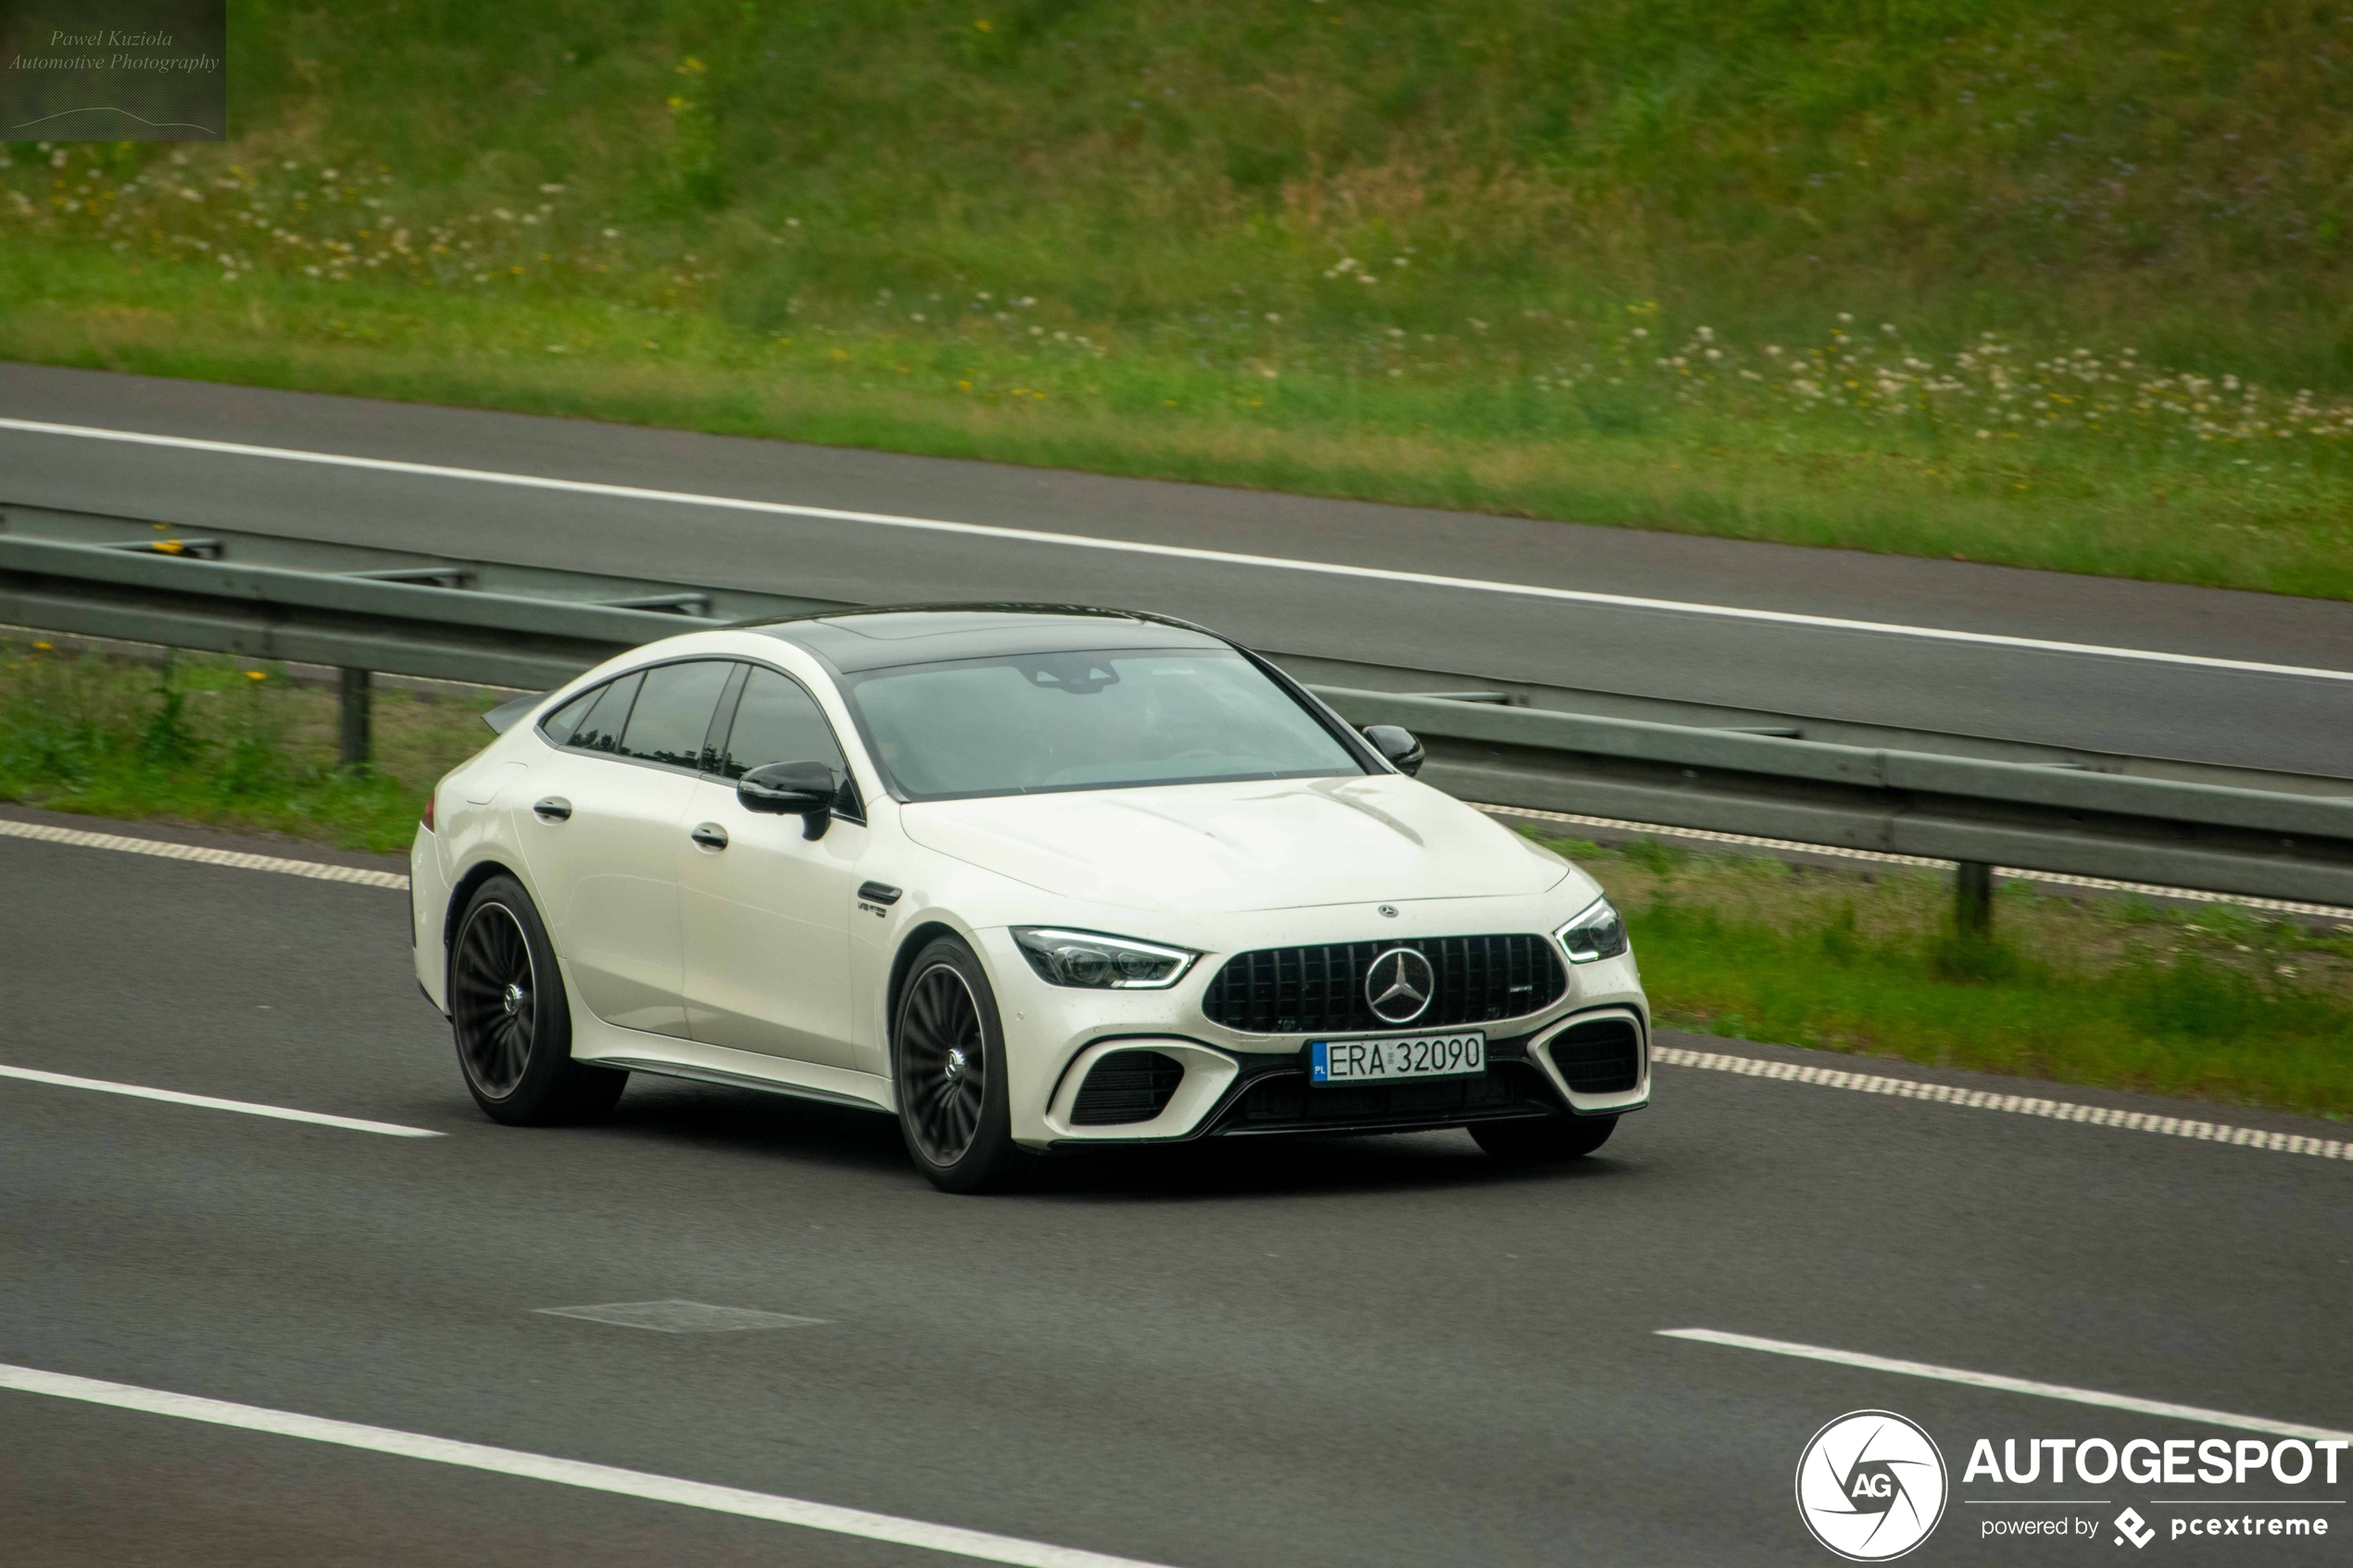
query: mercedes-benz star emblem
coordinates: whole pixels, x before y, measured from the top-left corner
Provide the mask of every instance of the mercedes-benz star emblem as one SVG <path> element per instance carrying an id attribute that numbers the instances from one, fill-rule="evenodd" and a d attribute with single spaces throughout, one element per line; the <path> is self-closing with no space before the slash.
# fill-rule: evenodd
<path id="1" fill-rule="evenodd" d="M 1383 952 L 1373 960 L 1367 973 L 1365 992 L 1372 1011 L 1386 1023 L 1406 1023 L 1420 1016 L 1428 1007 L 1435 991 L 1434 970 L 1426 957 L 1413 948 L 1400 947 Z"/>

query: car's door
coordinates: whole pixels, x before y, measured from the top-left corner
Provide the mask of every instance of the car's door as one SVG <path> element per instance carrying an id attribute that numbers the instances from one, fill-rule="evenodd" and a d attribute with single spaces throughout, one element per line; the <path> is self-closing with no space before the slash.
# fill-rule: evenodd
<path id="1" fill-rule="evenodd" d="M 686 822 L 689 834 L 677 861 L 686 931 L 686 985 L 690 1033 L 699 1042 L 839 1067 L 863 1067 L 850 1043 L 848 925 L 868 830 L 841 748 L 817 703 L 796 680 L 767 666 L 748 665 L 738 689 L 715 767 L 697 787 Z M 785 760 L 825 763 L 842 783 L 831 825 L 819 839 L 805 838 L 802 818 L 750 812 L 736 797 L 735 782 L 752 768 Z"/>
<path id="2" fill-rule="evenodd" d="M 683 940 L 675 872 L 677 854 L 719 699 L 735 668 L 729 660 L 699 659 L 660 664 L 619 678 L 561 709 L 542 726 L 557 753 L 532 768 L 529 789 L 516 806 L 517 828 L 556 947 L 583 1002 L 600 1019 L 623 1027 L 678 1035 L 687 1033 L 682 985 Z"/>

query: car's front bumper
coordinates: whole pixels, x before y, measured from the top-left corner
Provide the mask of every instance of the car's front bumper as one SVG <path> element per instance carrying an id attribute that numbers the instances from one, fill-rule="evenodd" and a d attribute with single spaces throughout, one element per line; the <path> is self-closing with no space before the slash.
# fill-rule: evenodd
<path id="1" fill-rule="evenodd" d="M 1034 973 L 1004 929 L 976 933 L 997 992 L 1009 1064 L 1009 1110 L 1015 1140 L 1035 1148 L 1276 1134 L 1407 1131 L 1462 1126 L 1477 1121 L 1562 1115 L 1609 1116 L 1642 1108 L 1650 1097 L 1649 1011 L 1632 956 L 1568 967 L 1568 988 L 1554 1004 L 1528 1016 L 1465 1026 L 1485 1032 L 1489 1066 L 1478 1076 L 1405 1080 L 1385 1085 L 1313 1085 L 1307 1076 L 1307 1044 L 1333 1035 L 1249 1035 L 1224 1028 L 1203 1014 L 1202 994 L 1222 956 L 1212 955 L 1170 990 L 1092 990 L 1050 985 Z M 1105 1123 L 1078 1119 L 1078 1096 L 1105 1057 L 1130 1051 L 1152 1051 L 1176 1062 L 1183 1073 L 1163 1109 L 1145 1120 Z M 1604 1023 L 1615 1029 L 1602 1054 L 1626 1062 L 1615 1074 L 1595 1072 L 1595 1042 Z"/>

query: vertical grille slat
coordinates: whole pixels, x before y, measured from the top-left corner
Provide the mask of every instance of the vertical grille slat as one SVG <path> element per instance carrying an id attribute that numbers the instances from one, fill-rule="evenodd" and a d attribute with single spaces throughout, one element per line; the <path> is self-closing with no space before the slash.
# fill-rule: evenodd
<path id="1" fill-rule="evenodd" d="M 1524 1016 L 1556 1002 L 1567 990 L 1567 972 L 1546 937 L 1529 933 L 1317 945 L 1253 950 L 1233 955 L 1211 980 L 1203 995 L 1203 1012 L 1213 1022 L 1245 1034 L 1289 1034 L 1392 1032 L 1400 1028 L 1443 1028 Z M 1438 990 L 1426 1011 L 1407 1025 L 1389 1024 L 1371 1012 L 1362 980 L 1375 957 L 1398 946 L 1421 952 L 1431 963 Z"/>

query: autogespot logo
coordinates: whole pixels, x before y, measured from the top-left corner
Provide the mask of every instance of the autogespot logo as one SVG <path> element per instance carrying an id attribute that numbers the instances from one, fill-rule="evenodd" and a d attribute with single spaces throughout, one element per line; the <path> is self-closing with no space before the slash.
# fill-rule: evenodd
<path id="1" fill-rule="evenodd" d="M 1928 1537 L 1942 1518 L 1948 1498 L 1947 1472 L 1940 1451 L 1924 1428 L 1900 1415 L 1883 1411 L 1861 1411 L 1841 1416 L 1819 1429 L 1805 1447 L 1796 1471 L 1795 1494 L 1801 1516 L 1818 1541 L 1840 1558 L 1874 1563 L 1904 1556 Z"/>

